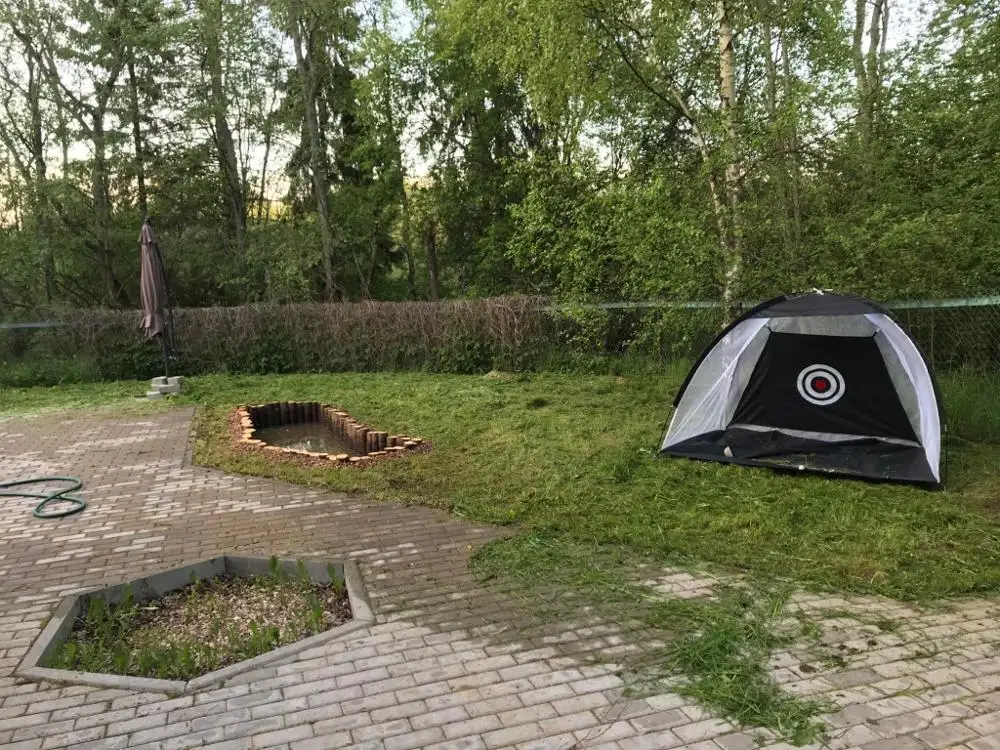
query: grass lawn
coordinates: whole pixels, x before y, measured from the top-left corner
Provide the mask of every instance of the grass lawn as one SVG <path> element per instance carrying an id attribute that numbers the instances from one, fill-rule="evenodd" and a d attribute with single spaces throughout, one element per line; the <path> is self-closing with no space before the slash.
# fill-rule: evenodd
<path id="1" fill-rule="evenodd" d="M 1000 590 L 1000 475 L 993 441 L 1000 441 L 1000 407 L 995 390 L 978 378 L 954 376 L 941 382 L 954 435 L 949 441 L 948 490 L 935 492 L 904 486 L 783 474 L 764 470 L 652 457 L 682 371 L 625 377 L 536 374 L 510 380 L 411 373 L 192 378 L 180 402 L 198 404 L 196 461 L 226 469 L 347 491 L 364 491 L 375 498 L 442 507 L 473 521 L 518 525 L 519 535 L 479 552 L 475 562 L 483 575 L 514 576 L 530 587 L 558 585 L 611 609 L 630 608 L 650 626 L 675 636 L 661 660 L 690 677 L 689 691 L 725 713 L 747 723 L 780 726 L 789 737 L 805 739 L 816 729 L 809 718 L 819 707 L 786 697 L 768 680 L 762 664 L 775 638 L 761 623 L 778 616 L 783 588 L 791 585 L 924 601 Z M 433 452 L 359 471 L 315 470 L 276 465 L 229 449 L 225 415 L 234 404 L 298 399 L 337 403 L 359 419 L 384 429 L 419 435 L 433 442 Z M 734 590 L 714 603 L 649 604 L 631 572 L 639 561 L 741 572 L 754 584 L 754 596 Z M 119 404 L 127 393 L 141 393 L 143 384 L 107 384 L 67 388 L 0 391 L 0 414 L 39 410 L 45 406 Z"/>

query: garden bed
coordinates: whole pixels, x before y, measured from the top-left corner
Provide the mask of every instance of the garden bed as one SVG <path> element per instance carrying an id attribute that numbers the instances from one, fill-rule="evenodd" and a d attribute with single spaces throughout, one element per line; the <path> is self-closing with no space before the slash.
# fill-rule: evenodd
<path id="1" fill-rule="evenodd" d="M 58 669 L 172 680 L 189 680 L 330 630 L 352 619 L 351 607 L 345 582 L 334 576 L 325 584 L 312 580 L 307 573 L 286 574 L 273 565 L 270 574 L 246 577 L 228 574 L 194 581 L 150 600 L 139 597 L 128 587 L 120 601 L 110 602 L 100 596 L 90 597 L 80 609 L 67 639 L 58 647 L 48 666 Z"/>

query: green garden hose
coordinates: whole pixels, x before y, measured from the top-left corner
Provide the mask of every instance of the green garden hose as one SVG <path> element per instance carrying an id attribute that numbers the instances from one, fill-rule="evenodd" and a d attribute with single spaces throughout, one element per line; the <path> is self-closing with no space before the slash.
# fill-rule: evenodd
<path id="1" fill-rule="evenodd" d="M 82 489 L 83 485 L 81 480 L 75 477 L 60 477 L 46 477 L 27 479 L 0 483 L 0 497 L 10 497 L 33 498 L 42 500 L 33 508 L 33 514 L 36 518 L 45 519 L 52 519 L 65 517 L 82 511 L 88 506 L 81 497 L 68 494 Z M 36 493 L 15 491 L 11 492 L 2 491 L 10 488 L 28 485 L 55 482 L 66 482 L 73 485 L 60 490 L 47 493 Z M 54 502 L 65 503 L 69 505 L 59 510 L 44 512 L 45 506 Z"/>

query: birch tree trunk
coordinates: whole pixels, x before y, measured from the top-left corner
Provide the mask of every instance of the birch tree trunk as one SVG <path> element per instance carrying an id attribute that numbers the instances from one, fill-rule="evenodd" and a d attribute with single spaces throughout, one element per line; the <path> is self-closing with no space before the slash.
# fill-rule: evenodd
<path id="1" fill-rule="evenodd" d="M 856 0 L 855 9 L 855 20 L 852 53 L 858 100 L 857 118 L 858 128 L 862 143 L 866 145 L 870 141 L 871 127 L 867 102 L 868 90 L 863 43 L 864 39 L 865 23 L 867 15 L 867 0 Z"/>
<path id="2" fill-rule="evenodd" d="M 869 0 L 856 0 L 853 42 L 853 57 L 858 99 L 858 128 L 862 144 L 866 147 L 871 144 L 882 86 L 881 58 L 885 48 L 883 43 L 887 30 L 887 0 L 870 0 L 872 7 L 870 19 L 867 10 Z M 868 46 L 866 51 L 864 44 L 866 24 L 868 33 Z"/>
<path id="3" fill-rule="evenodd" d="M 130 58 L 127 66 L 128 78 L 128 90 L 129 114 L 131 121 L 134 151 L 135 169 L 137 184 L 138 206 L 143 217 L 148 216 L 148 196 L 145 177 L 145 161 L 138 93 L 138 84 L 134 60 L 134 48 L 130 53 Z"/>
<path id="4" fill-rule="evenodd" d="M 792 80 L 793 76 L 789 51 L 788 32 L 783 28 L 780 39 L 785 105 L 791 110 L 789 129 L 785 150 L 790 178 L 789 187 L 792 217 L 793 240 L 795 249 L 801 246 L 802 232 L 801 201 L 801 168 L 799 152 L 798 121 L 798 106 L 793 100 Z"/>
<path id="5" fill-rule="evenodd" d="M 224 85 L 221 32 L 223 25 L 223 0 L 202 0 L 203 37 L 205 45 L 205 63 L 209 78 L 211 105 L 218 157 L 224 183 L 237 252 L 240 257 L 244 257 L 246 248 L 246 195 L 232 132 L 228 122 L 228 104 Z"/>
<path id="6" fill-rule="evenodd" d="M 734 36 L 729 4 L 733 0 L 716 0 L 715 28 L 718 35 L 718 80 L 724 129 L 722 150 L 716 147 L 688 103 L 694 90 L 682 90 L 676 75 L 665 75 L 664 89 L 658 88 L 643 70 L 641 56 L 656 57 L 648 45 L 648 39 L 623 17 L 605 16 L 601 9 L 588 16 L 611 38 L 623 62 L 642 87 L 672 108 L 689 123 L 692 137 L 699 151 L 705 171 L 713 216 L 716 223 L 723 268 L 722 281 L 722 295 L 726 321 L 738 316 L 742 291 L 743 251 L 741 142 L 736 94 Z M 637 45 L 641 53 L 633 56 L 632 45 Z M 722 181 L 719 175 L 719 161 L 724 165 Z"/>
<path id="7" fill-rule="evenodd" d="M 778 111 L 778 68 L 774 53 L 774 36 L 770 18 L 766 18 L 763 25 L 762 48 L 765 71 L 765 90 L 764 107 L 778 147 L 784 149 L 785 145 L 784 128 L 779 124 Z M 783 157 L 772 168 L 772 173 L 778 198 L 780 213 L 779 221 L 782 235 L 784 252 L 787 258 L 792 255 L 793 243 L 791 223 L 791 210 L 788 184 L 790 180 L 786 167 L 786 161 Z"/>
<path id="8" fill-rule="evenodd" d="M 723 288 L 723 304 L 727 321 L 733 321 L 739 314 L 742 279 L 743 251 L 743 230 L 741 212 L 742 195 L 740 154 L 741 150 L 736 94 L 734 36 L 727 0 L 717 0 L 717 17 L 719 41 L 719 73 L 721 106 L 725 125 L 725 169 L 724 173 L 728 213 L 727 235 L 724 244 L 725 248 Z"/>
<path id="9" fill-rule="evenodd" d="M 332 301 L 341 295 L 333 263 L 335 248 L 335 242 L 330 215 L 330 181 L 327 166 L 328 161 L 320 126 L 317 99 L 318 85 L 314 62 L 314 41 L 312 32 L 304 30 L 298 9 L 298 2 L 289 2 L 289 34 L 292 41 L 302 93 L 306 127 L 309 139 L 309 159 L 314 195 L 317 206 L 323 252 L 324 286 L 326 301 Z"/>
<path id="10" fill-rule="evenodd" d="M 872 13 L 869 28 L 869 44 L 866 62 L 866 102 L 868 111 L 867 116 L 870 130 L 869 137 L 873 137 L 882 91 L 882 71 L 881 60 L 883 24 L 882 18 L 886 0 L 873 0 L 872 7 Z"/>

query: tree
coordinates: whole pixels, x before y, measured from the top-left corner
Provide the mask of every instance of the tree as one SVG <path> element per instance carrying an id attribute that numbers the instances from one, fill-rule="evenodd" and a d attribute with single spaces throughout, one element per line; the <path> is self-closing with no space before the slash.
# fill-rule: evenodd
<path id="1" fill-rule="evenodd" d="M 726 266 L 722 298 L 728 323 L 736 319 L 739 313 L 742 286 L 741 272 L 743 263 L 742 180 L 740 121 L 736 91 L 736 58 L 734 48 L 734 35 L 730 5 L 731 0 L 717 0 L 716 7 L 719 43 L 719 91 L 725 127 L 724 147 L 725 153 L 725 180 L 728 203 L 728 219 L 723 241 L 724 257 Z"/>
<path id="2" fill-rule="evenodd" d="M 0 305 L 4 311 L 50 305 L 128 305 L 137 299 L 136 229 L 143 213 L 155 215 L 178 303 L 197 305 L 273 300 L 445 297 L 534 291 L 577 300 L 714 298 L 734 316 L 742 301 L 802 287 L 838 287 L 884 297 L 985 291 L 1000 285 L 1000 265 L 993 250 L 999 194 L 991 167 L 997 148 L 997 10 L 988 2 L 931 4 L 933 22 L 923 27 L 887 0 L 862 3 L 705 0 L 638 4 L 624 0 L 408 0 L 413 18 L 396 15 L 392 1 L 273 0 L 265 5 L 225 0 L 11 0 L 0 7 L 0 49 L 19 63 L 0 70 Z"/>
<path id="3" fill-rule="evenodd" d="M 91 166 L 91 193 L 96 221 L 96 240 L 91 245 L 103 278 L 105 303 L 118 306 L 123 300 L 123 285 L 116 276 L 111 235 L 112 207 L 108 153 L 107 119 L 115 87 L 126 65 L 126 54 L 123 36 L 126 2 L 115 2 L 107 15 L 89 3 L 74 3 L 71 8 L 73 15 L 68 18 L 54 13 L 52 9 L 36 6 L 33 0 L 23 0 L 18 18 L 9 25 L 46 81 L 51 96 L 59 109 L 68 113 L 91 143 L 93 154 Z M 68 86 L 59 64 L 74 66 L 87 80 L 91 95 L 79 94 Z"/>
<path id="4" fill-rule="evenodd" d="M 208 83 L 208 101 L 212 117 L 213 139 L 217 149 L 220 172 L 224 186 L 237 254 L 242 257 L 246 251 L 247 213 L 246 187 L 229 121 L 229 99 L 224 74 L 224 36 L 227 19 L 227 0 L 197 0 L 197 27 L 200 31 L 200 43 L 204 53 L 202 67 Z"/>
<path id="5" fill-rule="evenodd" d="M 414 299 L 416 295 L 416 264 L 413 246 L 415 242 L 412 207 L 407 186 L 408 172 L 403 153 L 406 125 L 416 106 L 419 88 L 417 81 L 417 51 L 412 43 L 395 40 L 387 30 L 395 20 L 390 1 L 373 8 L 368 21 L 369 25 L 364 38 L 364 53 L 368 66 L 365 75 L 358 80 L 358 112 L 366 138 L 359 151 L 369 163 L 366 171 L 372 174 L 377 170 L 379 176 L 369 181 L 381 183 L 384 189 L 373 192 L 380 205 L 379 229 L 384 231 L 392 222 L 397 209 L 400 217 L 399 242 L 406 264 L 407 298 Z M 373 246 L 378 246 L 379 240 L 375 238 Z M 369 268 L 374 271 L 374 262 Z"/>
<path id="6" fill-rule="evenodd" d="M 323 81 L 329 81 L 334 72 L 334 61 L 327 57 L 329 46 L 334 46 L 350 32 L 351 20 L 345 7 L 306 0 L 286 0 L 272 5 L 272 9 L 292 43 L 296 65 L 296 77 L 289 90 L 297 89 L 298 97 L 297 109 L 302 112 L 304 147 L 300 151 L 306 151 L 321 240 L 325 299 L 332 300 L 343 297 L 344 292 L 336 273 L 336 242 L 331 214 L 330 192 L 331 188 L 331 167 L 328 151 L 328 110 L 322 105 Z"/>
<path id="7" fill-rule="evenodd" d="M 856 0 L 853 39 L 853 53 L 858 102 L 857 111 L 858 126 L 862 144 L 867 147 L 871 145 L 882 94 L 883 75 L 882 62 L 886 52 L 885 43 L 887 39 L 889 13 L 888 0 Z M 867 36 L 867 50 L 864 44 Z"/>
<path id="8" fill-rule="evenodd" d="M 51 305 L 55 295 L 55 263 L 51 232 L 51 213 L 48 200 L 47 169 L 43 123 L 42 81 L 37 62 L 29 55 L 23 41 L 8 37 L 3 43 L 10 57 L 23 56 L 25 63 L 23 77 L 7 67 L 0 74 L 1 98 L 4 106 L 6 126 L 0 128 L 0 139 L 10 160 L 28 189 L 29 200 L 26 213 L 33 221 L 44 274 L 45 301 Z"/>

